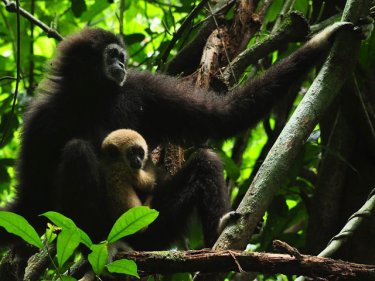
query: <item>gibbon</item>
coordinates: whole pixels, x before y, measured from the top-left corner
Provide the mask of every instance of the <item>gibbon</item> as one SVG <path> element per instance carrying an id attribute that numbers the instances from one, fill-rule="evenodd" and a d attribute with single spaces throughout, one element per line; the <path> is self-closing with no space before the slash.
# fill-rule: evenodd
<path id="1" fill-rule="evenodd" d="M 127 69 L 128 58 L 121 39 L 110 32 L 97 28 L 86 28 L 62 41 L 58 47 L 58 53 L 38 91 L 37 97 L 29 106 L 24 120 L 17 172 L 17 200 L 7 208 L 24 216 L 42 231 L 45 227 L 44 221 L 37 215 L 50 210 L 57 210 L 71 218 L 97 242 L 105 238 L 113 222 L 102 208 L 107 188 L 100 161 L 101 147 L 104 139 L 111 132 L 125 127 L 141 133 L 151 150 L 164 141 L 169 141 L 176 144 L 200 144 L 208 139 L 221 139 L 233 136 L 254 125 L 270 112 L 275 103 L 285 96 L 290 85 L 309 70 L 330 48 L 334 35 L 347 24 L 339 24 L 325 29 L 288 57 L 275 64 L 260 76 L 225 95 L 202 90 L 169 76 Z M 165 249 L 185 232 L 188 219 L 195 208 L 202 222 L 205 246 L 210 248 L 218 237 L 217 231 L 220 219 L 230 209 L 221 160 L 212 150 L 198 149 L 175 175 L 158 179 L 152 197 L 152 207 L 159 211 L 159 218 L 144 231 L 129 237 L 127 242 L 136 250 Z"/>
<path id="2" fill-rule="evenodd" d="M 108 210 L 112 219 L 116 219 L 130 208 L 143 205 L 150 206 L 152 198 L 152 190 L 154 189 L 156 182 L 155 168 L 152 162 L 148 157 L 148 148 L 146 142 L 142 136 L 135 131 L 128 129 L 120 129 L 110 133 L 104 140 L 102 144 L 102 168 L 104 172 L 107 190 L 106 194 Z"/>

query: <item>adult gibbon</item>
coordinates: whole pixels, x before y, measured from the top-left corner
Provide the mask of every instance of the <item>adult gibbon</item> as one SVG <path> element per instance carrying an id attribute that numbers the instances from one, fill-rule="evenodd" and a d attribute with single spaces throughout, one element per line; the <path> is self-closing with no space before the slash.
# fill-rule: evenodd
<path id="1" fill-rule="evenodd" d="M 112 219 L 116 219 L 130 208 L 143 205 L 150 206 L 152 199 L 152 192 L 156 183 L 156 170 L 152 162 L 148 157 L 148 148 L 146 142 L 142 136 L 135 131 L 127 129 L 120 129 L 110 133 L 104 140 L 102 144 L 102 168 L 104 172 L 107 190 L 106 194 L 108 209 L 110 215 Z"/>
<path id="2" fill-rule="evenodd" d="M 288 86 L 308 71 L 329 49 L 335 33 L 344 26 L 339 24 L 324 30 L 291 55 L 270 68 L 262 75 L 228 94 L 219 96 L 213 92 L 207 92 L 169 76 L 127 69 L 127 55 L 122 41 L 112 33 L 98 28 L 87 28 L 67 38 L 59 44 L 57 57 L 51 62 L 51 67 L 38 91 L 37 97 L 30 105 L 25 116 L 17 173 L 18 183 L 16 200 L 8 209 L 23 215 L 33 224 L 43 229 L 44 225 L 38 215 L 48 210 L 57 210 L 70 217 L 96 241 L 105 238 L 113 222 L 108 216 L 107 208 L 101 208 L 105 203 L 106 182 L 100 165 L 101 146 L 104 139 L 110 132 L 122 128 L 128 128 L 139 132 L 145 139 L 151 150 L 164 141 L 181 144 L 188 143 L 198 144 L 207 139 L 220 139 L 232 136 L 254 125 L 270 111 L 275 103 L 287 93 Z M 129 237 L 128 243 L 135 249 L 164 249 L 185 231 L 188 218 L 195 207 L 202 222 L 205 246 L 212 246 L 218 235 L 217 230 L 220 219 L 228 210 L 229 206 L 222 164 L 218 156 L 210 150 L 198 149 L 174 176 L 158 179 L 153 195 L 152 206 L 159 211 L 159 217 L 147 230 Z"/>

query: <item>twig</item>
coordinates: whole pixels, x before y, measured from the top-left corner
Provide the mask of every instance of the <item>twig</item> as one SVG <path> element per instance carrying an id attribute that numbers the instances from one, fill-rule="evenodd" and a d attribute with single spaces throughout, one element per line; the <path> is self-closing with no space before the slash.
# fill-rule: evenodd
<path id="1" fill-rule="evenodd" d="M 0 82 L 6 80 L 17 80 L 17 78 L 9 76 L 5 76 L 0 78 Z"/>
<path id="2" fill-rule="evenodd" d="M 226 45 L 222 37 L 223 36 L 219 36 L 219 38 L 223 47 L 223 49 L 226 59 L 227 59 L 228 67 L 230 69 L 232 76 L 233 74 L 233 78 L 237 83 L 237 80 L 232 68 L 230 59 L 228 53 Z M 215 23 L 216 28 L 220 33 L 220 29 L 217 21 L 215 16 L 213 12 L 210 4 L 208 3 L 209 12 L 212 16 Z"/>
<path id="3" fill-rule="evenodd" d="M 34 70 L 35 64 L 34 59 L 35 61 L 34 54 L 34 23 L 30 21 L 30 33 L 29 52 L 30 59 L 29 62 L 29 70 L 28 89 L 28 96 L 32 96 L 35 87 L 34 82 Z M 35 8 L 35 0 L 31 0 L 30 7 L 30 14 L 34 16 Z"/>
<path id="4" fill-rule="evenodd" d="M 232 257 L 236 264 L 238 268 L 238 270 L 240 273 L 245 272 L 242 268 L 240 264 L 235 255 L 235 253 L 230 250 L 228 250 L 229 253 Z"/>
<path id="5" fill-rule="evenodd" d="M 159 70 L 163 63 L 165 63 L 171 51 L 178 40 L 182 35 L 185 30 L 187 29 L 191 22 L 203 8 L 209 0 L 202 0 L 190 13 L 186 18 L 178 30 L 174 34 L 170 42 L 166 48 L 161 58 L 158 68 Z"/>
<path id="6" fill-rule="evenodd" d="M 278 240 L 274 240 L 272 245 L 274 249 L 280 251 L 280 253 L 285 253 L 290 255 L 294 257 L 298 260 L 300 260 L 302 259 L 302 255 L 300 253 L 297 249 L 297 248 L 291 246 L 285 242 Z"/>
<path id="7" fill-rule="evenodd" d="M 13 13 L 17 13 L 19 14 L 31 22 L 38 26 L 45 32 L 46 32 L 48 37 L 56 39 L 60 41 L 64 39 L 62 35 L 59 34 L 56 30 L 51 28 L 47 25 L 35 17 L 27 11 L 21 8 L 19 9 L 19 13 L 17 7 L 16 2 L 6 0 L 2 0 L 2 1 L 5 5 L 7 11 Z"/>
<path id="8" fill-rule="evenodd" d="M 166 69 L 166 73 L 173 75 L 184 73 L 184 75 L 188 75 L 195 71 L 199 65 L 202 54 L 207 41 L 207 39 L 216 28 L 215 22 L 212 17 L 210 17 L 192 40 L 178 52 L 178 54 L 168 62 Z M 214 9 L 213 14 L 216 15 L 220 14 L 225 14 L 234 4 L 237 0 L 232 0 L 234 1 L 229 1 L 222 5 Z"/>

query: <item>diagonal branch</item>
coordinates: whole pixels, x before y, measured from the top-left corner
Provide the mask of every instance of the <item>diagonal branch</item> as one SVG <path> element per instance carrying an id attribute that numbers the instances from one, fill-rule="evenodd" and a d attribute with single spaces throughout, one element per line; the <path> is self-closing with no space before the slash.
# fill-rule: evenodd
<path id="1" fill-rule="evenodd" d="M 35 17 L 27 11 L 21 8 L 19 8 L 19 14 L 31 22 L 38 26 L 45 32 L 46 32 L 48 37 L 53 38 L 59 41 L 61 41 L 64 39 L 63 36 L 58 33 L 55 29 L 51 28 L 47 25 Z M 11 13 L 17 13 L 17 6 L 15 2 L 6 0 L 2 0 L 2 1 L 5 5 L 7 11 Z"/>

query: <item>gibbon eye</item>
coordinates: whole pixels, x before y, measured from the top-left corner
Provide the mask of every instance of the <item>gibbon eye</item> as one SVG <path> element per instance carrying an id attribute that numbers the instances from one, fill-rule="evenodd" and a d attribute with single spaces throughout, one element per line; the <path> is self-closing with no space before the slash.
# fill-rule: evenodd
<path id="1" fill-rule="evenodd" d="M 125 64 L 125 54 L 121 52 L 119 55 L 119 61 L 124 64 Z"/>
<path id="2" fill-rule="evenodd" d="M 119 53 L 117 49 L 116 48 L 112 48 L 108 50 L 108 53 L 109 57 L 113 58 L 117 57 Z"/>
<path id="3" fill-rule="evenodd" d="M 134 146 L 132 147 L 127 150 L 127 155 L 129 158 L 138 157 L 141 159 L 144 159 L 145 153 L 143 148 L 139 146 Z"/>

